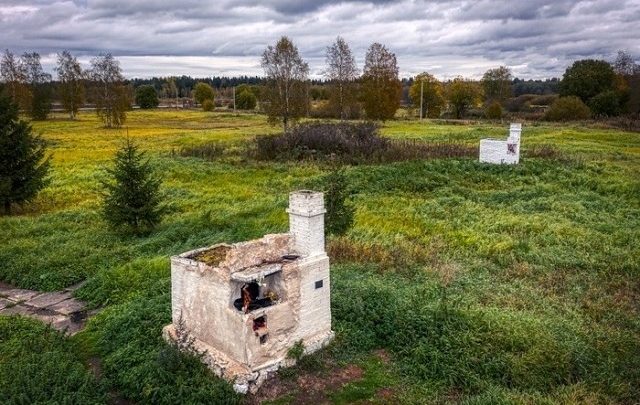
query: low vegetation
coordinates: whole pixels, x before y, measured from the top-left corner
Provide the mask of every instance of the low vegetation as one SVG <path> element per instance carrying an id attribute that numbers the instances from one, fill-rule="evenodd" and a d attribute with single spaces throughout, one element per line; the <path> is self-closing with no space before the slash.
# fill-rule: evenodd
<path id="1" fill-rule="evenodd" d="M 504 124 L 427 122 L 393 120 L 374 131 L 381 144 L 425 145 L 458 145 L 469 150 L 461 155 L 442 153 L 408 159 L 360 160 L 341 169 L 349 192 L 345 204 L 355 208 L 353 225 L 341 236 L 329 236 L 334 343 L 321 353 L 303 359 L 297 368 L 280 373 L 283 386 L 293 379 L 292 389 L 274 398 L 277 404 L 296 401 L 297 378 L 308 373 L 341 384 L 324 385 L 324 400 L 339 403 L 632 403 L 639 397 L 640 337 L 637 284 L 640 253 L 640 182 L 640 138 L 633 132 L 573 124 L 524 124 L 521 165 L 511 167 L 478 164 L 476 151 L 479 138 L 507 136 Z M 100 216 L 100 171 L 109 165 L 127 132 L 105 129 L 93 114 L 80 114 L 76 119 L 32 123 L 41 132 L 53 151 L 51 182 L 31 203 L 0 219 L 0 280 L 25 288 L 54 290 L 88 279 L 76 296 L 103 310 L 89 321 L 87 330 L 66 339 L 33 320 L 0 317 L 0 403 L 15 403 L 45 401 L 95 403 L 127 400 L 144 403 L 240 403 L 252 400 L 234 395 L 229 384 L 214 377 L 195 357 L 182 355 L 161 340 L 161 328 L 170 322 L 170 255 L 221 242 L 237 242 L 287 230 L 286 204 L 289 191 L 301 188 L 323 189 L 333 164 L 343 163 L 320 144 L 313 158 L 310 151 L 288 156 L 276 148 L 263 159 L 246 156 L 243 148 L 255 149 L 255 136 L 276 132 L 260 115 L 140 110 L 128 113 L 129 136 L 147 154 L 164 178 L 163 188 L 173 208 L 150 236 L 124 235 L 109 230 Z M 211 143 L 226 145 L 220 158 L 204 159 L 196 153 L 174 153 L 170 151 L 195 150 Z M 343 369 L 360 371 L 343 380 L 333 375 Z M 315 138 L 315 123 L 299 136 Z"/>
<path id="2" fill-rule="evenodd" d="M 462 157 L 477 156 L 477 147 L 454 142 L 427 143 L 415 140 L 397 140 L 389 139 L 380 135 L 379 126 L 373 122 L 357 123 L 331 123 L 313 122 L 298 125 L 288 132 L 276 135 L 260 136 L 255 138 L 254 146 L 248 150 L 249 156 L 259 160 L 284 161 L 292 160 L 327 161 L 355 164 L 387 163 L 397 161 L 445 157 Z"/>
<path id="3" fill-rule="evenodd" d="M 545 115 L 545 118 L 550 121 L 560 121 L 583 120 L 589 119 L 591 116 L 591 111 L 587 105 L 579 98 L 574 96 L 559 97 L 551 106 Z"/>

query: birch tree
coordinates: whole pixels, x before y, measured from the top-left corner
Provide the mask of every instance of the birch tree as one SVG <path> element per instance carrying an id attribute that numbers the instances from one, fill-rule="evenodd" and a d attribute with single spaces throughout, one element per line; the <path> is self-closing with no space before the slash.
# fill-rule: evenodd
<path id="1" fill-rule="evenodd" d="M 107 128 L 120 127 L 124 122 L 126 118 L 126 111 L 129 106 L 128 93 L 123 83 L 124 79 L 118 62 L 110 53 L 97 56 L 91 62 L 91 78 L 93 82 L 94 90 L 94 98 L 97 114 Z"/>
<path id="2" fill-rule="evenodd" d="M 77 59 L 66 50 L 57 54 L 57 65 L 55 69 L 57 73 L 60 84 L 60 90 L 61 98 L 64 110 L 69 113 L 70 119 L 74 120 L 84 100 L 85 92 L 85 82 L 86 76 Z"/>
<path id="3" fill-rule="evenodd" d="M 356 92 L 355 85 L 358 75 L 358 71 L 355 60 L 349 47 L 345 40 L 338 36 L 335 43 L 327 47 L 326 54 L 327 71 L 325 73 L 326 78 L 330 81 L 330 91 L 329 104 L 331 109 L 336 112 L 336 116 L 343 120 L 347 118 L 353 107 L 356 102 Z"/>
<path id="4" fill-rule="evenodd" d="M 275 46 L 268 46 L 263 54 L 261 64 L 267 77 L 262 106 L 267 114 L 269 122 L 274 125 L 281 122 L 286 133 L 289 123 L 306 115 L 309 106 L 308 85 L 308 76 L 309 70 L 308 65 L 300 56 L 297 48 L 288 37 L 282 37 Z"/>

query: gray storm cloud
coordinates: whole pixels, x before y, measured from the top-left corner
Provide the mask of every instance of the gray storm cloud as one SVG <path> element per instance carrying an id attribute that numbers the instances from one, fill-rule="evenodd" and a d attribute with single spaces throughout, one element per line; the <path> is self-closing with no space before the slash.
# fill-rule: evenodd
<path id="1" fill-rule="evenodd" d="M 258 61 L 264 48 L 282 35 L 290 36 L 308 61 L 315 76 L 320 75 L 324 67 L 324 50 L 338 34 L 348 40 L 360 63 L 371 41 L 382 42 L 397 54 L 402 76 L 407 76 L 426 70 L 442 78 L 460 75 L 478 77 L 488 68 L 500 65 L 509 65 L 517 76 L 536 78 L 558 76 L 574 60 L 586 57 L 612 59 L 619 48 L 640 56 L 637 25 L 640 17 L 640 0 L 604 0 L 582 1 L 558 0 L 501 1 L 495 0 L 463 1 L 407 1 L 261 0 L 177 1 L 159 0 L 1 0 L 0 5 L 0 47 L 19 53 L 29 50 L 39 51 L 48 70 L 53 66 L 56 52 L 67 49 L 78 55 L 83 63 L 99 52 L 111 52 L 120 59 L 126 75 L 132 77 L 179 74 L 210 75 L 262 74 Z"/>

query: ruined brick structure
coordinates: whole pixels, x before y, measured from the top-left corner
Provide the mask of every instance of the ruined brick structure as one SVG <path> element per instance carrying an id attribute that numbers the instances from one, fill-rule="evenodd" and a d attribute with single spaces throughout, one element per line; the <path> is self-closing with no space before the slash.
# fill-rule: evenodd
<path id="1" fill-rule="evenodd" d="M 260 239 L 231 245 L 220 244 L 187 252 L 171 258 L 172 300 L 172 323 L 163 330 L 166 340 L 180 341 L 178 335 L 187 333 L 193 341 L 192 347 L 207 354 L 202 359 L 214 373 L 232 382 L 237 392 L 253 392 L 279 367 L 292 365 L 295 361 L 286 355 L 297 342 L 303 342 L 305 354 L 321 349 L 332 339 L 330 301 L 329 259 L 325 252 L 324 239 L 324 200 L 322 192 L 298 191 L 290 194 L 289 209 L 290 233 L 267 235 Z"/>
<path id="2" fill-rule="evenodd" d="M 510 126 L 510 134 L 506 141 L 493 139 L 482 139 L 480 142 L 480 162 L 496 164 L 518 164 L 520 155 L 520 139 L 522 127 L 520 123 L 512 123 Z"/>

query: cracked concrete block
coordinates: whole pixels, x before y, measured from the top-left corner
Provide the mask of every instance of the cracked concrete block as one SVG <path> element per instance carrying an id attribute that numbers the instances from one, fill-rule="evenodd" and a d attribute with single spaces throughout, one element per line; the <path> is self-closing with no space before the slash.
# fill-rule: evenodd
<path id="1" fill-rule="evenodd" d="M 9 306 L 14 304 L 13 302 L 8 300 L 4 298 L 0 298 L 0 310 L 1 310 Z"/>
<path id="2" fill-rule="evenodd" d="M 0 315 L 10 316 L 11 315 L 33 316 L 35 309 L 30 307 L 24 306 L 20 304 L 15 305 L 7 307 L 1 310 L 0 311 Z"/>
<path id="3" fill-rule="evenodd" d="M 70 315 L 74 313 L 80 312 L 86 309 L 86 305 L 84 302 L 76 300 L 77 299 L 70 298 L 52 305 L 47 308 L 49 309 L 65 315 Z"/>
<path id="4" fill-rule="evenodd" d="M 48 293 L 44 293 L 32 298 L 25 302 L 26 305 L 28 305 L 39 308 L 46 308 L 65 300 L 71 298 L 71 292 L 50 292 Z"/>
<path id="5" fill-rule="evenodd" d="M 10 300 L 17 302 L 24 301 L 31 299 L 39 295 L 41 293 L 37 291 L 28 290 L 24 289 L 13 288 L 8 290 L 3 291 L 3 295 Z"/>

